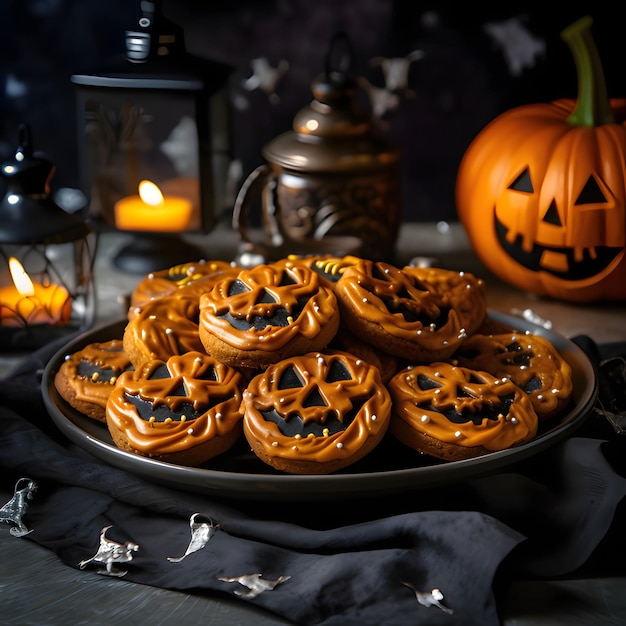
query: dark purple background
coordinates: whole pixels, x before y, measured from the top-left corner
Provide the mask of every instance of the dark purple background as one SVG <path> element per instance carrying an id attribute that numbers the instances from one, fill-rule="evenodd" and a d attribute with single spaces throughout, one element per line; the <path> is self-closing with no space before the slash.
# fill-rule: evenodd
<path id="1" fill-rule="evenodd" d="M 328 41 L 335 31 L 346 30 L 355 50 L 355 73 L 379 88 L 385 86 L 381 69 L 370 62 L 377 57 L 402 57 L 419 48 L 424 56 L 411 64 L 408 86 L 412 93 L 402 95 L 399 107 L 383 116 L 402 153 L 406 200 L 405 221 L 455 220 L 454 183 L 458 164 L 470 141 L 488 121 L 505 110 L 524 103 L 576 96 L 577 84 L 574 62 L 559 32 L 586 12 L 594 16 L 594 37 L 603 61 L 610 96 L 626 96 L 623 25 L 602 3 L 594 2 L 587 11 L 579 6 L 546 12 L 536 5 L 507 3 L 489 11 L 476 9 L 476 3 L 422 3 L 411 0 L 330 0 L 220 1 L 164 0 L 162 7 L 166 16 L 184 28 L 188 52 L 227 63 L 234 67 L 229 86 L 233 110 L 234 156 L 241 164 L 242 177 L 262 162 L 262 145 L 290 128 L 294 114 L 311 100 L 310 82 L 323 70 Z M 124 30 L 135 26 L 139 3 L 126 0 L 3 0 L 0 5 L 0 159 L 12 156 L 21 120 L 32 125 L 36 147 L 57 164 L 55 186 L 78 186 L 77 143 L 74 93 L 69 78 L 72 73 L 88 71 L 124 49 Z M 533 37 L 545 42 L 545 51 L 515 76 L 506 62 L 502 47 L 482 28 L 486 22 L 502 22 L 516 17 Z M 248 91 L 242 84 L 251 74 L 250 60 L 265 56 L 273 67 L 283 59 L 290 63 L 271 100 L 263 90 Z M 370 103 L 363 91 L 365 105 Z"/>

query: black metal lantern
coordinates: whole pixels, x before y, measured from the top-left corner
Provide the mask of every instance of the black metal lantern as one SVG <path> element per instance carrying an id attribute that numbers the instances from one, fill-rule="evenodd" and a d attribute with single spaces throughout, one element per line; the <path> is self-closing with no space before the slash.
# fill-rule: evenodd
<path id="1" fill-rule="evenodd" d="M 126 56 L 94 74 L 75 74 L 71 79 L 77 89 L 81 175 L 83 187 L 90 197 L 90 215 L 101 225 L 132 232 L 135 240 L 114 259 L 117 266 L 130 272 L 143 273 L 194 259 L 194 248 L 180 238 L 183 233 L 209 233 L 224 210 L 227 173 L 230 162 L 231 137 L 227 79 L 232 69 L 224 65 L 192 56 L 185 51 L 183 30 L 164 17 L 156 3 L 143 1 L 136 30 L 126 31 Z"/>
<path id="2" fill-rule="evenodd" d="M 75 207 L 72 213 L 58 205 L 52 195 L 50 183 L 55 171 L 53 163 L 33 149 L 31 128 L 24 123 L 19 129 L 19 143 L 13 159 L 2 164 L 0 172 L 6 183 L 6 192 L 0 206 L 0 346 L 3 351 L 37 348 L 57 338 L 86 330 L 92 326 L 96 311 L 95 287 L 93 279 L 94 237 L 81 207 Z"/>

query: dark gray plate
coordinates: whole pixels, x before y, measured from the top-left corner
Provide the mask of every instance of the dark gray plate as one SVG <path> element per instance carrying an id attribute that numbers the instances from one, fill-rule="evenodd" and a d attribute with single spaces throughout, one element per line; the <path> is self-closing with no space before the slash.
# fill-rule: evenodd
<path id="1" fill-rule="evenodd" d="M 535 439 L 526 444 L 473 459 L 446 463 L 421 455 L 398 443 L 390 435 L 365 459 L 340 472 L 329 475 L 288 475 L 277 472 L 257 459 L 243 439 L 231 450 L 201 467 L 186 467 L 158 461 L 132 454 L 117 448 L 113 443 L 105 425 L 86 417 L 68 405 L 59 395 L 54 385 L 54 376 L 67 354 L 77 351 L 88 344 L 122 337 L 126 321 L 122 320 L 93 330 L 75 339 L 55 354 L 46 367 L 42 383 L 44 401 L 54 423 L 70 440 L 104 461 L 158 483 L 187 491 L 223 497 L 259 500 L 306 501 L 384 495 L 460 482 L 531 457 L 571 435 L 589 415 L 596 399 L 598 387 L 594 369 L 586 354 L 573 342 L 553 332 L 518 318 L 492 311 L 489 318 L 520 330 L 542 335 L 550 340 L 572 368 L 575 395 L 570 410 L 543 428 Z"/>

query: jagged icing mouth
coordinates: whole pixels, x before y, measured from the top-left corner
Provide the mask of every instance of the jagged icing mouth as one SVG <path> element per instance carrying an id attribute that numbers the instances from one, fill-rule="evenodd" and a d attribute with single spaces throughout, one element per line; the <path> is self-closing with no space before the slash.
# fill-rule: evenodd
<path id="1" fill-rule="evenodd" d="M 512 243 L 507 238 L 508 228 L 498 221 L 494 212 L 495 231 L 498 242 L 507 254 L 521 265 L 532 271 L 543 271 L 567 281 L 580 281 L 600 275 L 615 260 L 618 255 L 623 255 L 624 247 L 596 246 L 584 249 L 582 258 L 576 258 L 574 248 L 561 246 L 549 246 L 533 243 L 532 249 L 528 251 L 522 248 L 522 235 L 518 235 Z"/>

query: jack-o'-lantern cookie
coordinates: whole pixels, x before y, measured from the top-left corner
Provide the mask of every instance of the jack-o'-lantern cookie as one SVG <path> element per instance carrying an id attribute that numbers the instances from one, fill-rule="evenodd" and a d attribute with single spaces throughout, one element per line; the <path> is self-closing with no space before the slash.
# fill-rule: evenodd
<path id="1" fill-rule="evenodd" d="M 530 441 L 537 433 L 538 419 L 528 395 L 508 378 L 501 379 L 483 371 L 477 371 L 441 362 L 428 365 L 412 366 L 401 371 L 392 378 L 388 385 L 393 402 L 393 411 L 390 430 L 398 441 L 418 451 L 446 461 L 454 461 L 476 457 L 492 452 L 507 449 Z"/>
<path id="2" fill-rule="evenodd" d="M 199 261 L 181 264 L 147 274 L 136 286 L 131 294 L 129 316 L 132 317 L 134 309 L 156 298 L 171 294 L 183 287 L 188 287 L 207 277 L 220 277 L 222 273 L 235 271 L 234 264 L 220 260 L 199 260 Z M 201 286 L 200 290 L 206 288 Z"/>
<path id="3" fill-rule="evenodd" d="M 456 313 L 467 335 L 472 335 L 483 325 L 487 317 L 486 285 L 483 279 L 469 272 L 433 267 L 405 266 L 402 270 L 414 276 L 423 284 L 443 295 L 448 299 L 451 307 Z"/>
<path id="4" fill-rule="evenodd" d="M 362 259 L 352 255 L 348 255 L 339 257 L 331 255 L 312 255 L 306 256 L 290 255 L 274 263 L 289 267 L 297 264 L 302 265 L 310 269 L 319 275 L 326 283 L 332 287 L 341 277 L 346 268 L 360 263 Z"/>
<path id="5" fill-rule="evenodd" d="M 77 351 L 67 356 L 55 374 L 54 383 L 57 390 L 63 399 L 75 409 L 87 416 L 101 422 L 105 422 L 105 409 L 108 397 L 119 376 L 125 371 L 134 369 L 123 347 L 122 340 L 114 339 L 109 341 L 92 343 Z"/>
<path id="6" fill-rule="evenodd" d="M 186 288 L 181 288 L 172 294 L 152 300 L 137 308 L 134 314 L 125 327 L 123 335 L 124 348 L 134 366 L 138 367 L 144 362 L 155 359 L 167 360 L 169 356 L 183 354 L 190 351 L 205 351 L 199 336 L 198 326 L 199 310 L 199 296 Z"/>
<path id="7" fill-rule="evenodd" d="M 234 369 L 203 353 L 189 352 L 183 355 L 172 356 L 165 361 L 159 360 L 148 361 L 135 371 L 121 375 L 107 402 L 106 411 L 106 423 L 116 446 L 138 455 L 187 466 L 197 466 L 230 449 L 242 434 L 242 415 L 240 411 L 244 381 L 242 375 Z"/>
<path id="8" fill-rule="evenodd" d="M 251 380 L 244 393 L 244 434 L 254 453 L 265 463 L 279 470 L 294 474 L 327 474 L 351 465 L 371 452 L 380 442 L 388 428 L 391 408 L 390 394 L 382 382 L 379 369 L 348 353 L 336 351 L 327 353 L 315 352 L 289 358 L 270 366 Z"/>
<path id="9" fill-rule="evenodd" d="M 486 307 L 475 311 L 476 319 L 468 315 L 465 300 L 450 297 L 447 292 L 432 281 L 427 283 L 412 271 L 405 271 L 388 263 L 362 260 L 362 262 L 346 268 L 334 289 L 340 308 L 343 324 L 363 340 L 383 351 L 416 363 L 428 363 L 449 358 L 471 331 L 481 323 Z M 469 288 L 465 298 L 470 298 Z"/>
<path id="10" fill-rule="evenodd" d="M 262 368 L 290 356 L 324 348 L 335 335 L 339 326 L 339 312 L 333 290 L 324 284 L 316 273 L 301 265 L 287 266 L 267 264 L 242 270 L 235 276 L 229 276 L 217 282 L 213 289 L 200 297 L 199 335 L 206 351 L 227 363 L 237 367 Z"/>
<path id="11" fill-rule="evenodd" d="M 487 371 L 499 378 L 508 377 L 528 394 L 535 410 L 540 419 L 548 419 L 563 411 L 570 401 L 573 388 L 570 366 L 548 339 L 541 336 L 522 332 L 510 332 L 501 334 L 487 335 L 477 334 L 471 337 L 462 345 L 454 356 L 454 362 L 462 366 Z"/>

